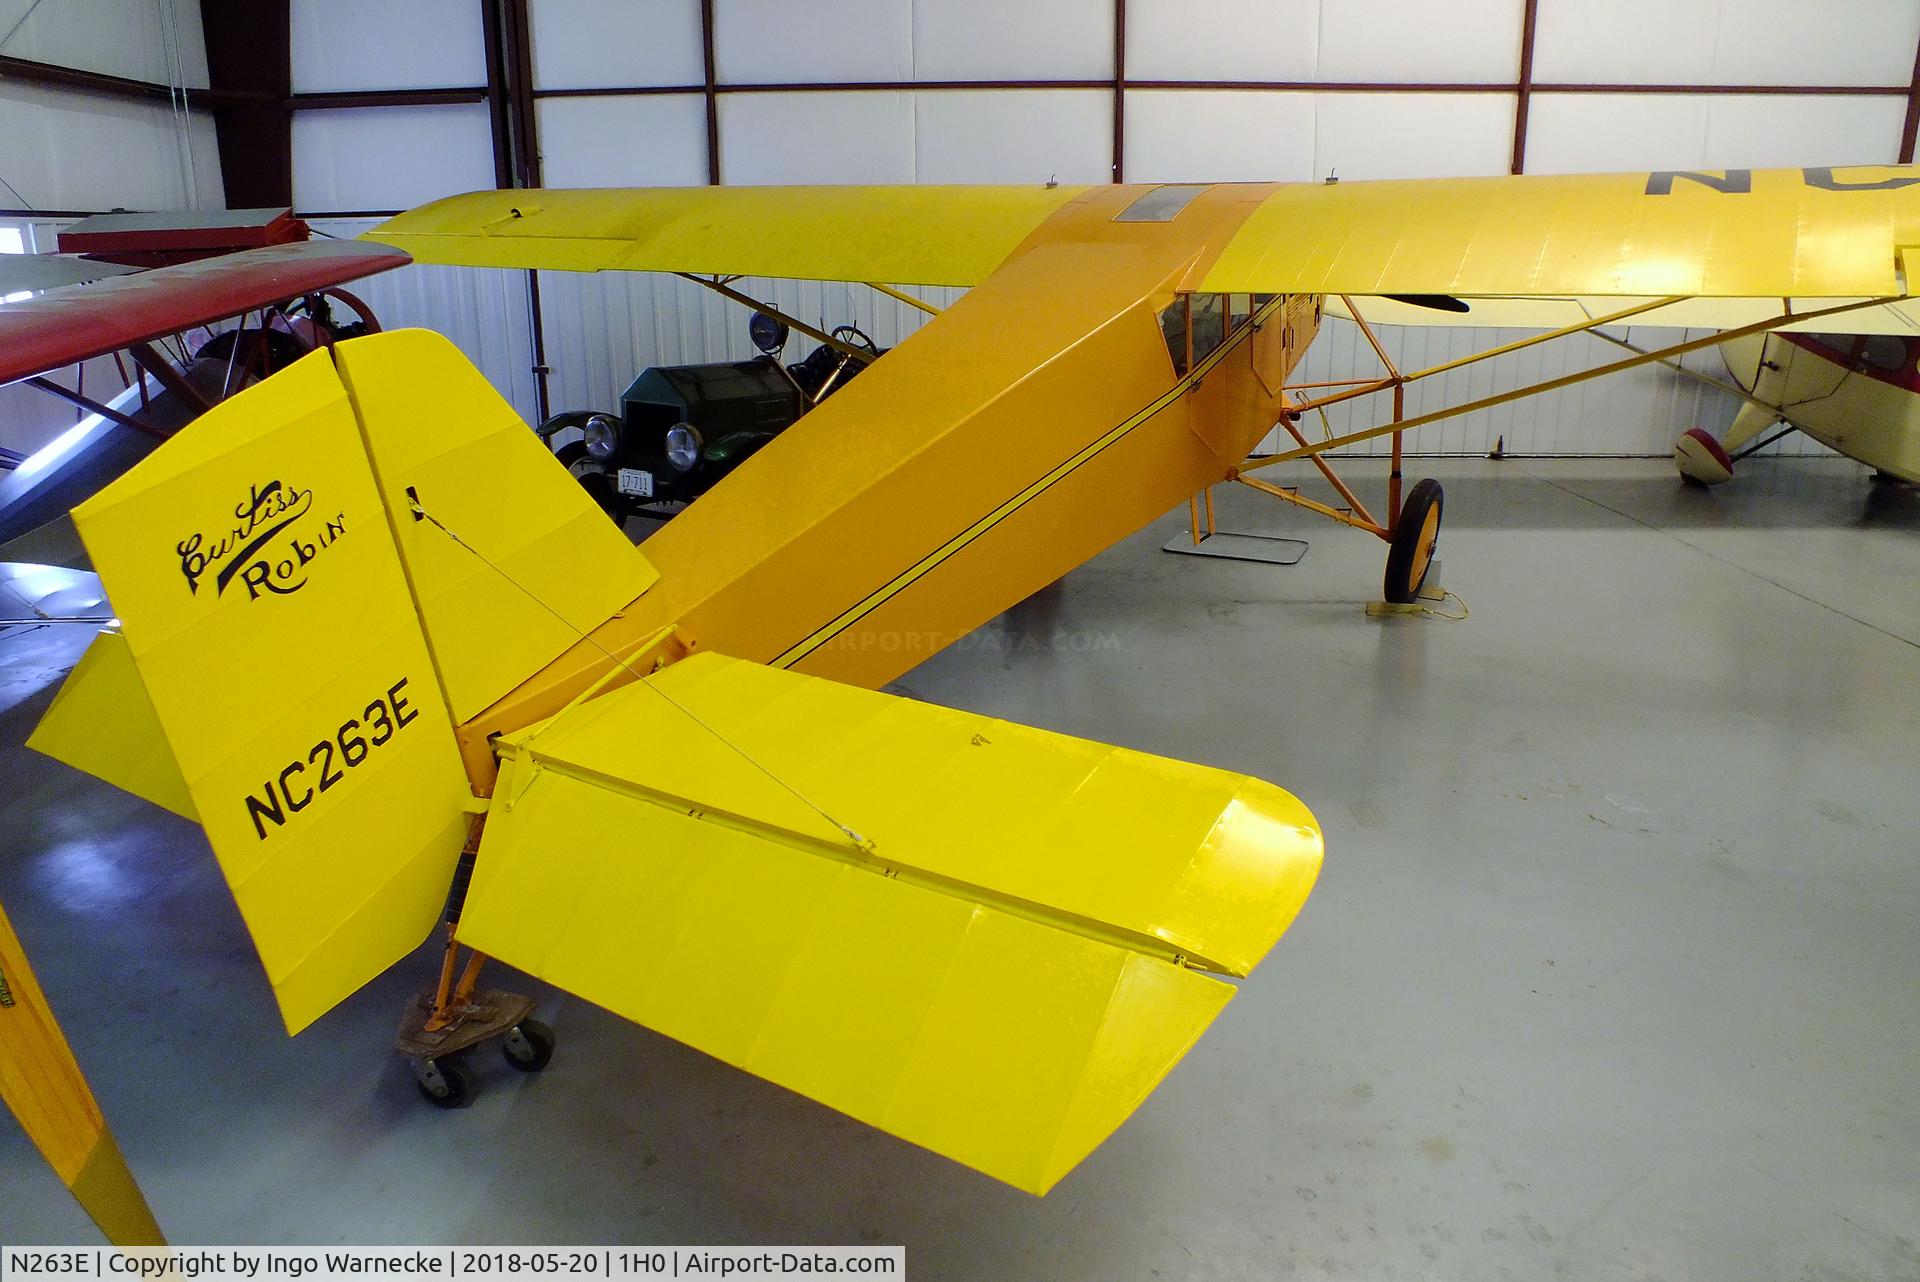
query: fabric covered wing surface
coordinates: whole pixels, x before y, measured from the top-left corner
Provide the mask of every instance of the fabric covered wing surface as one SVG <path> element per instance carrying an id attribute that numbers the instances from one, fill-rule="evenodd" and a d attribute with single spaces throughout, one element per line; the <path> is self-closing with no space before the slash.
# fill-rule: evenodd
<path id="1" fill-rule="evenodd" d="M 510 745 L 460 935 L 470 944 L 670 1036 L 1023 1189 L 1042 1194 L 1126 1118 L 1208 1025 L 1234 990 L 1180 962 L 1189 947 L 1252 963 L 1272 944 L 1303 903 L 1320 863 L 1320 834 L 1297 800 L 1263 783 L 710 655 L 690 659 L 566 714 Z M 868 844 L 858 848 L 835 824 L 855 829 Z"/>
<path id="2" fill-rule="evenodd" d="M 703 272 L 797 278 L 965 286 L 983 280 L 1043 221 L 1084 188 L 1075 187 L 824 186 L 484 191 L 444 199 L 399 215 L 370 232 L 367 238 L 405 249 L 421 262 L 581 271 L 617 270 Z"/>
<path id="3" fill-rule="evenodd" d="M 1874 166 L 1842 171 L 1772 170 L 1691 176 L 1635 174 L 1401 180 L 1285 185 L 1265 200 L 1229 243 L 1204 279 L 1203 290 L 1379 294 L 1441 293 L 1773 297 L 1875 297 L 1905 294 L 1897 268 L 1900 250 L 1920 241 L 1920 170 L 1905 166 Z"/>

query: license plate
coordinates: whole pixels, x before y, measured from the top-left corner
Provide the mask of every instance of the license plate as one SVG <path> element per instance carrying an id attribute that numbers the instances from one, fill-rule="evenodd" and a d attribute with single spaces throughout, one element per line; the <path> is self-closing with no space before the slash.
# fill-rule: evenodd
<path id="1" fill-rule="evenodd" d="M 617 475 L 617 489 L 620 494 L 648 498 L 654 496 L 654 478 L 651 472 L 643 469 L 627 468 L 620 468 Z"/>

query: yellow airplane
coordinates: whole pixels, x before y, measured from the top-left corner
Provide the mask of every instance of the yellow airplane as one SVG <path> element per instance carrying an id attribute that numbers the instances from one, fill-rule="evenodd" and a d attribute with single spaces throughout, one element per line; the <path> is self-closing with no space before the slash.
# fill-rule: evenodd
<path id="1" fill-rule="evenodd" d="M 1399 294 L 1399 306 L 1611 296 L 1610 317 L 1699 304 L 1740 336 L 1899 306 L 1907 246 L 1920 244 L 1920 199 L 1881 173 L 1789 171 L 1725 177 L 1652 175 L 1295 185 L 502 191 L 455 197 L 396 218 L 373 234 L 424 261 L 551 269 L 680 271 L 729 294 L 744 275 L 969 286 L 969 292 L 635 549 L 450 343 L 409 330 L 338 343 L 220 405 L 73 513 L 122 624 L 98 637 L 35 733 L 33 745 L 200 821 L 294 1033 L 449 923 L 444 967 L 400 1037 L 429 1098 L 457 1103 L 471 1087 L 454 1054 L 493 1037 L 516 1068 L 538 1069 L 553 1047 L 524 999 L 479 987 L 481 960 L 497 957 L 620 1014 L 1019 1188 L 1043 1194 L 1126 1118 L 1205 1029 L 1302 908 L 1321 863 L 1321 833 L 1305 806 L 1270 783 L 875 693 L 875 689 L 1132 531 L 1224 480 L 1251 483 L 1389 539 L 1390 592 L 1418 590 L 1439 532 L 1438 489 L 1391 496 L 1385 520 L 1320 504 L 1254 474 L 1285 457 L 1303 458 L 1430 420 L 1422 416 L 1249 461 L 1255 443 L 1302 408 L 1288 380 L 1328 309 Z M 1395 392 L 1428 372 L 1390 374 L 1332 395 Z M 95 732 L 101 699 L 123 709 L 111 741 Z"/>

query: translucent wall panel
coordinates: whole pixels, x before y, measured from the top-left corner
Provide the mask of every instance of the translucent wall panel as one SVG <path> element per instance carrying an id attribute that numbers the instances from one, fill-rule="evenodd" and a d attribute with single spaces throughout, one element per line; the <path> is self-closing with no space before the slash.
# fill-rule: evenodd
<path id="1" fill-rule="evenodd" d="M 704 185 L 708 179 L 704 95 L 665 95 L 552 98 L 536 101 L 544 185 L 557 187 Z"/>
<path id="2" fill-rule="evenodd" d="M 1509 83 L 1517 79 L 1523 14 L 1523 0 L 1367 0 L 1357 4 L 1326 4 L 1322 10 L 1316 78 L 1327 81 Z"/>
<path id="3" fill-rule="evenodd" d="M 225 205 L 212 117 L 202 112 L 178 113 L 164 101 L 124 100 L 9 81 L 0 84 L 0 205 L 83 211 L 123 208 L 219 208 Z"/>
<path id="4" fill-rule="evenodd" d="M 1294 181 L 1326 178 L 1331 170 L 1349 179 L 1496 174 L 1509 168 L 1514 99 L 1510 94 L 1384 93 L 1156 90 L 1128 92 L 1126 122 L 1127 180 L 1132 181 Z"/>
<path id="5" fill-rule="evenodd" d="M 1313 78 L 1318 55 L 1321 5 L 1315 0 L 1129 0 L 1127 22 L 1127 71 L 1130 79 L 1305 80 Z"/>
<path id="6" fill-rule="evenodd" d="M 717 0 L 715 7 L 716 76 L 723 83 L 769 84 L 907 80 L 913 77 L 912 9 L 908 0 L 812 0 L 804 5 L 787 0 Z"/>
<path id="7" fill-rule="evenodd" d="M 1335 172 L 1343 179 L 1469 176 L 1505 174 L 1510 170 L 1515 100 L 1512 94 L 1416 93 L 1324 93 L 1315 96 L 1315 174 L 1321 178 Z"/>
<path id="8" fill-rule="evenodd" d="M 480 4 L 475 0 L 407 0 L 404 4 L 375 0 L 292 0 L 290 32 L 293 88 L 296 93 L 380 89 L 475 86 L 486 83 L 484 40 Z"/>
<path id="9" fill-rule="evenodd" d="M 916 181 L 930 183 L 1097 183 L 1111 181 L 1112 92 L 1088 90 L 1018 90 L 996 91 L 948 90 L 920 92 L 915 99 Z"/>
<path id="10" fill-rule="evenodd" d="M 296 208 L 313 212 L 405 209 L 447 195 L 494 186 L 491 133 L 485 104 L 299 111 L 293 117 L 293 189 Z"/>
<path id="11" fill-rule="evenodd" d="M 1374 0 L 1351 4 L 1323 4 L 1313 0 L 1129 0 L 1127 22 L 1127 71 L 1134 79 L 1505 83 L 1517 78 L 1522 0 L 1458 0 L 1442 5 L 1426 0 Z"/>
<path id="12" fill-rule="evenodd" d="M 704 69 L 699 0 L 652 0 L 640 5 L 628 0 L 529 0 L 534 81 L 540 89 L 704 84 Z"/>
<path id="13" fill-rule="evenodd" d="M 914 181 L 915 160 L 913 95 L 888 92 L 813 93 L 737 93 L 721 96 L 719 110 L 723 180 L 730 184 L 905 183 Z"/>
<path id="14" fill-rule="evenodd" d="M 1315 177 L 1315 114 L 1312 94 L 1253 91 L 1131 91 L 1126 98 L 1125 174 L 1133 182 L 1269 181 L 1309 180 Z"/>
<path id="15" fill-rule="evenodd" d="M 153 82 L 205 87 L 208 82 L 199 0 L 15 0 L 0 0 L 0 35 L 8 35 L 2 52 L 9 56 Z"/>
<path id="16" fill-rule="evenodd" d="M 916 80 L 1088 79 L 1112 77 L 1114 0 L 912 0 L 912 35 Z"/>
<path id="17" fill-rule="evenodd" d="M 1912 78 L 1916 40 L 1920 40 L 1920 6 L 1909 0 L 1619 0 L 1540 0 L 1536 32 L 1535 75 L 1539 81 L 1569 83 L 1906 85 Z"/>
<path id="18" fill-rule="evenodd" d="M 1527 172 L 1554 173 L 1624 170 L 1786 166 L 1812 164 L 1887 163 L 1895 160 L 1905 104 L 1902 99 L 1878 97 L 1784 97 L 1741 95 L 1536 94 L 1530 110 Z"/>

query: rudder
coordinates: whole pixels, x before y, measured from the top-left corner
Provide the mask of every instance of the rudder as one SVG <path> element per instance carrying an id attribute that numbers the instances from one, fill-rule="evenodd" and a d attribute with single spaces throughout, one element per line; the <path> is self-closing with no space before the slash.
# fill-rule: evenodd
<path id="1" fill-rule="evenodd" d="M 327 352 L 321 350 L 217 407 L 73 513 L 77 527 L 117 609 L 130 654 L 267 973 L 289 1032 L 298 1031 L 422 941 L 437 918 L 465 833 L 468 790 L 445 706 L 347 393 Z"/>

